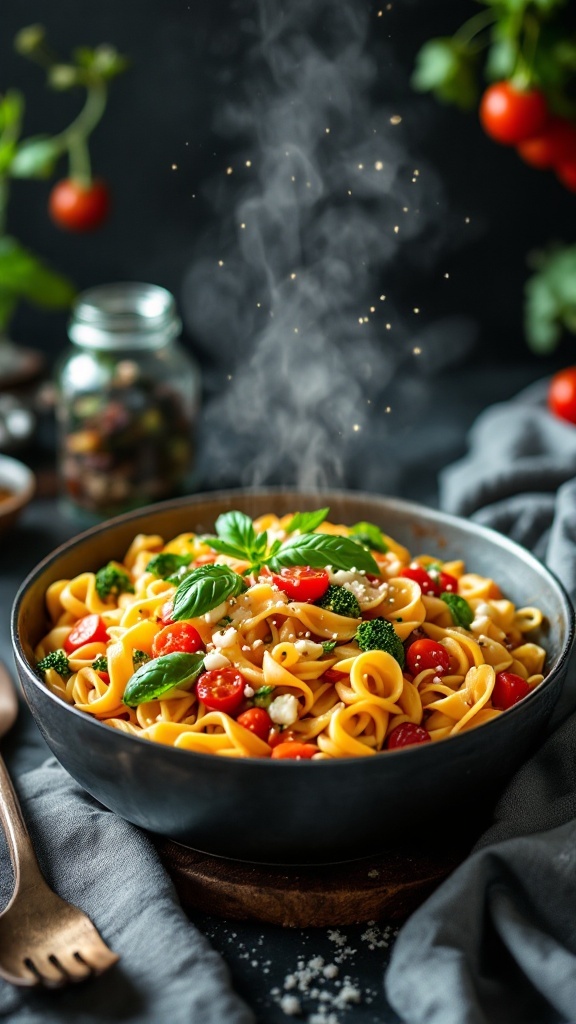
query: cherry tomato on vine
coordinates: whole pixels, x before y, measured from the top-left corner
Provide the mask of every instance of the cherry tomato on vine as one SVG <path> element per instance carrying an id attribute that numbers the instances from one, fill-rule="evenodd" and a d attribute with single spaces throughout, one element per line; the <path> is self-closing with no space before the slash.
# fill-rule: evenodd
<path id="1" fill-rule="evenodd" d="M 441 676 L 447 673 L 450 667 L 450 655 L 446 647 L 436 641 L 426 638 L 422 638 L 411 643 L 406 652 L 406 662 L 409 672 L 414 676 L 426 669 L 433 669 L 437 675 Z"/>
<path id="2" fill-rule="evenodd" d="M 536 89 L 520 90 L 507 81 L 500 81 L 489 86 L 484 92 L 480 103 L 479 116 L 484 131 L 494 140 L 505 145 L 516 145 L 537 134 L 544 128 L 548 114 L 546 101 L 542 93 Z"/>
<path id="3" fill-rule="evenodd" d="M 102 180 L 95 180 L 88 186 L 71 178 L 58 181 L 50 192 L 48 205 L 50 217 L 57 226 L 65 230 L 75 232 L 83 232 L 95 230 L 107 219 L 111 205 L 109 188 Z"/>
<path id="4" fill-rule="evenodd" d="M 244 690 L 247 684 L 246 679 L 234 667 L 230 666 L 205 672 L 200 676 L 196 684 L 196 693 L 198 698 L 208 709 L 231 714 L 238 709 L 244 698 Z"/>
<path id="5" fill-rule="evenodd" d="M 287 595 L 290 600 L 302 602 L 312 602 L 320 599 L 328 591 L 329 581 L 328 572 L 322 568 L 315 568 L 308 566 L 292 566 L 282 568 L 279 573 L 272 573 L 272 582 Z"/>
<path id="6" fill-rule="evenodd" d="M 273 727 L 272 719 L 268 713 L 264 708 L 256 707 L 252 707 L 238 716 L 236 721 L 245 728 L 252 732 L 258 737 L 266 742 L 268 738 L 270 731 Z"/>
<path id="7" fill-rule="evenodd" d="M 429 596 L 439 596 L 440 592 L 440 586 L 426 571 L 422 566 L 406 567 L 400 571 L 399 576 L 409 579 L 419 584 L 423 594 Z"/>
<path id="8" fill-rule="evenodd" d="M 426 742 L 430 741 L 431 738 L 427 730 L 420 726 L 409 722 L 401 723 L 401 724 L 391 731 L 386 741 L 386 748 L 390 750 Z"/>
<path id="9" fill-rule="evenodd" d="M 90 614 L 77 621 L 70 631 L 64 642 L 64 648 L 67 653 L 71 653 L 86 644 L 93 643 L 106 643 L 109 639 L 106 626 L 101 617 L 97 614 Z"/>
<path id="10" fill-rule="evenodd" d="M 556 174 L 560 182 L 569 190 L 576 192 L 576 155 L 570 159 L 562 160 L 556 167 Z"/>
<path id="11" fill-rule="evenodd" d="M 273 747 L 271 757 L 277 759 L 309 759 L 319 752 L 317 747 L 311 744 L 294 741 L 282 742 Z"/>
<path id="12" fill-rule="evenodd" d="M 176 622 L 166 625 L 154 638 L 152 645 L 152 656 L 156 658 L 174 652 L 183 652 L 194 653 L 204 649 L 204 644 L 199 633 L 189 622 Z"/>
<path id="13" fill-rule="evenodd" d="M 518 675 L 511 672 L 503 671 L 497 673 L 494 688 L 492 692 L 492 703 L 495 708 L 502 710 L 506 710 L 514 705 L 528 695 L 530 688 L 525 679 Z"/>
<path id="14" fill-rule="evenodd" d="M 559 371 L 551 380 L 548 391 L 548 407 L 555 416 L 576 424 L 576 365 Z"/>
<path id="15" fill-rule="evenodd" d="M 568 121 L 562 118 L 554 117 L 548 122 L 540 133 L 529 138 L 518 145 L 518 153 L 525 162 L 539 169 L 547 169 L 558 166 L 564 161 L 576 158 L 576 128 Z"/>

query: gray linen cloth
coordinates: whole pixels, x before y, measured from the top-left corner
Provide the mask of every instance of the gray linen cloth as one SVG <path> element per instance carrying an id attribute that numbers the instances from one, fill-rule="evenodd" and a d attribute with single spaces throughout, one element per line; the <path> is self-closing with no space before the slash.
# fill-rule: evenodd
<path id="1" fill-rule="evenodd" d="M 100 806 L 72 780 L 53 758 L 19 778 L 18 789 L 23 809 L 45 877 L 58 893 L 87 912 L 109 946 L 121 956 L 121 961 L 101 977 L 58 991 L 20 989 L 0 981 L 0 1018 L 19 1024 L 93 1024 L 97 1021 L 156 1024 L 254 1024 L 254 1015 L 232 990 L 226 965 L 181 910 L 175 891 L 147 835 Z M 6 848 L 2 849 L 0 895 L 4 907 L 13 887 Z"/>
<path id="2" fill-rule="evenodd" d="M 493 823 L 470 856 L 407 922 L 399 934 L 385 980 L 386 995 L 405 1024 L 567 1024 L 576 1021 L 576 726 L 575 699 L 576 667 L 573 660 L 562 702 L 554 717 L 555 727 L 534 757 L 515 775 L 497 804 Z M 515 400 L 486 409 L 471 429 L 469 455 L 443 472 L 440 481 L 440 501 L 445 510 L 473 518 L 500 531 L 533 550 L 562 580 L 574 602 L 576 598 L 576 427 L 553 418 L 545 408 L 546 381 L 523 391 Z"/>

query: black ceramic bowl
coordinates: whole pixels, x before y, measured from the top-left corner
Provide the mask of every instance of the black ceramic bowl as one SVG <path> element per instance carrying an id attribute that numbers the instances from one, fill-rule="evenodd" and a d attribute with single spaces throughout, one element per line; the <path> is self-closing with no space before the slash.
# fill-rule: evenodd
<path id="1" fill-rule="evenodd" d="M 139 826 L 210 854 L 249 861 L 275 863 L 328 863 L 377 854 L 417 826 L 421 833 L 430 817 L 438 828 L 443 817 L 454 822 L 486 796 L 491 797 L 536 746 L 561 690 L 573 637 L 573 609 L 561 585 L 530 553 L 498 534 L 475 524 L 410 503 L 357 493 L 303 494 L 283 489 L 252 492 L 236 491 L 181 499 L 123 515 L 83 533 L 48 556 L 24 581 L 14 604 L 12 630 L 18 671 L 31 711 L 48 745 L 68 772 L 102 804 Z M 99 567 L 112 558 L 121 558 L 136 533 L 160 533 L 166 540 L 186 530 L 208 532 L 221 511 L 237 507 L 254 517 L 270 510 L 280 514 L 329 505 L 332 522 L 373 521 L 415 553 L 425 552 L 447 558 L 464 558 L 470 570 L 495 577 L 505 594 L 520 605 L 535 604 L 544 610 L 547 624 L 538 639 L 548 651 L 546 679 L 526 699 L 490 723 L 447 740 L 367 758 L 312 761 L 230 759 L 173 749 L 116 731 L 68 705 L 50 693 L 34 671 L 33 648 L 47 628 L 43 597 L 50 582 Z"/>

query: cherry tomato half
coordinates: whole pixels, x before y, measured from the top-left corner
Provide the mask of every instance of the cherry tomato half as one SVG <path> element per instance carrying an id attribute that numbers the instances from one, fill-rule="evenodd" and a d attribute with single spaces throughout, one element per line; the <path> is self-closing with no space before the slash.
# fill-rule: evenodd
<path id="1" fill-rule="evenodd" d="M 252 707 L 238 716 L 236 721 L 245 728 L 252 732 L 258 737 L 266 742 L 271 729 L 273 728 L 273 724 L 269 714 L 264 708 L 256 707 Z"/>
<path id="2" fill-rule="evenodd" d="M 448 672 L 450 667 L 450 656 L 448 651 L 442 644 L 427 638 L 423 638 L 414 641 L 408 648 L 406 655 L 406 662 L 409 672 L 414 676 L 426 669 L 433 669 L 440 677 Z"/>
<path id="3" fill-rule="evenodd" d="M 67 653 L 71 653 L 86 644 L 93 643 L 107 643 L 109 638 L 105 624 L 101 617 L 97 614 L 90 614 L 82 618 L 76 622 L 70 631 L 64 642 L 64 648 Z"/>
<path id="4" fill-rule="evenodd" d="M 540 133 L 519 144 L 518 153 L 525 162 L 539 169 L 547 169 L 558 166 L 562 161 L 576 158 L 576 128 L 568 121 L 562 118 L 554 117 L 548 122 Z"/>
<path id="5" fill-rule="evenodd" d="M 327 591 L 329 584 L 329 574 L 324 568 L 315 568 L 308 566 L 291 566 L 282 568 L 279 573 L 272 573 L 272 582 L 287 595 L 290 600 L 302 602 L 312 602 L 320 599 Z"/>
<path id="6" fill-rule="evenodd" d="M 530 688 L 525 679 L 515 673 L 503 671 L 497 674 L 494 688 L 491 696 L 493 707 L 502 710 L 506 710 L 514 705 L 528 695 Z"/>
<path id="7" fill-rule="evenodd" d="M 94 230 L 102 224 L 108 216 L 110 208 L 110 195 L 108 187 L 103 181 L 95 180 L 89 185 L 85 185 L 73 179 L 64 179 L 56 183 L 49 194 L 49 214 L 54 223 L 62 229 L 75 232 L 84 232 Z"/>
<path id="8" fill-rule="evenodd" d="M 296 736 L 293 730 L 287 729 L 281 730 L 278 726 L 273 726 L 270 731 L 267 740 L 269 746 L 273 747 L 277 746 L 281 743 L 287 743 L 295 740 Z"/>
<path id="9" fill-rule="evenodd" d="M 555 416 L 576 424 L 576 365 L 559 371 L 551 380 L 548 392 L 548 407 Z"/>
<path id="10" fill-rule="evenodd" d="M 282 742 L 273 747 L 271 757 L 278 759 L 309 759 L 318 753 L 318 749 L 315 745 L 311 744 L 294 741 Z"/>
<path id="11" fill-rule="evenodd" d="M 576 157 L 561 161 L 556 167 L 556 173 L 559 180 L 568 190 L 576 192 Z"/>
<path id="12" fill-rule="evenodd" d="M 412 745 L 424 743 L 431 740 L 430 734 L 422 727 L 413 723 L 406 722 L 401 724 L 391 731 L 386 741 L 386 748 L 390 750 Z"/>
<path id="13" fill-rule="evenodd" d="M 401 569 L 399 576 L 410 579 L 419 584 L 423 594 L 429 596 L 439 596 L 440 592 L 440 586 L 426 571 L 423 567 L 418 566 Z"/>
<path id="14" fill-rule="evenodd" d="M 205 672 L 199 677 L 196 686 L 197 697 L 208 709 L 231 714 L 238 709 L 244 698 L 244 690 L 247 684 L 246 679 L 234 667 L 230 666 Z"/>
<path id="15" fill-rule="evenodd" d="M 204 644 L 199 633 L 189 622 L 175 622 L 164 627 L 154 638 L 152 645 L 152 654 L 154 658 L 174 652 L 183 652 L 194 653 L 200 650 L 204 650 Z"/>
<path id="16" fill-rule="evenodd" d="M 480 102 L 479 115 L 483 130 L 494 140 L 505 145 L 516 145 L 542 131 L 548 116 L 546 101 L 542 93 L 537 90 L 519 90 L 507 81 L 500 81 L 489 86 L 485 91 Z"/>

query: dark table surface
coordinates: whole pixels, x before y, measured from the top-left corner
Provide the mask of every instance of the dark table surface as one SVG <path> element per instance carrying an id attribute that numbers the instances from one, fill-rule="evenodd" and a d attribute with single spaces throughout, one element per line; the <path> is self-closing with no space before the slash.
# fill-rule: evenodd
<path id="1" fill-rule="evenodd" d="M 227 921 L 197 913 L 193 920 L 228 962 L 236 989 L 255 1010 L 259 1024 L 280 1024 L 290 1019 L 279 1004 L 283 995 L 297 995 L 302 1005 L 302 1019 L 319 1024 L 393 1024 L 399 1020 L 384 999 L 382 981 L 396 929 L 388 922 L 331 929 L 287 930 L 267 925 Z M 367 444 L 353 478 L 343 483 L 359 490 L 363 479 L 377 479 L 373 464 L 385 462 L 390 466 L 391 493 L 431 504 L 437 503 L 436 477 L 441 468 L 464 454 L 466 432 L 478 413 L 489 404 L 508 398 L 543 374 L 542 368 L 533 364 L 451 370 L 430 379 L 426 388 L 426 401 L 417 418 L 404 424 L 400 438 L 391 437 L 376 453 Z M 0 537 L 0 657 L 12 667 L 9 631 L 10 609 L 19 584 L 43 556 L 83 528 L 61 510 L 56 497 L 41 494 L 51 488 L 42 486 L 38 497 L 27 508 L 12 531 Z M 18 722 L 4 743 L 4 752 L 14 779 L 41 762 L 49 753 L 24 704 Z M 40 469 L 40 479 L 50 478 L 50 457 L 37 451 L 20 452 L 20 457 Z M 214 487 L 200 451 L 199 488 L 207 491 Z M 339 967 L 338 979 L 324 979 L 317 957 Z M 357 992 L 359 1003 L 350 989 L 343 1009 L 333 1002 L 346 980 Z"/>

